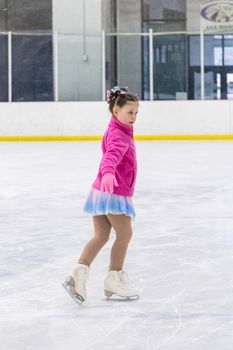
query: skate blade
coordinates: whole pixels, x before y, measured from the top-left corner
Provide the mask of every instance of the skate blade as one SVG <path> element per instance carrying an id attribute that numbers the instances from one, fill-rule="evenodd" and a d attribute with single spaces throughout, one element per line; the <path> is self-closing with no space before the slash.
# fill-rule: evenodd
<path id="1" fill-rule="evenodd" d="M 134 301 L 132 300 L 137 300 L 141 297 L 139 295 L 127 296 L 129 297 L 119 295 L 119 294 L 111 292 L 107 290 L 104 290 L 105 295 L 107 300 L 115 300 L 110 298 L 114 295 L 117 295 L 115 296 L 119 297 L 121 298 L 116 300 L 130 301 L 128 300 Z"/>
<path id="2" fill-rule="evenodd" d="M 74 294 L 71 293 L 69 289 L 69 285 L 68 285 L 65 283 L 61 283 L 61 284 L 66 291 L 75 303 L 79 305 L 82 305 L 83 301 L 84 303 L 84 298 L 80 295 L 78 293 Z"/>

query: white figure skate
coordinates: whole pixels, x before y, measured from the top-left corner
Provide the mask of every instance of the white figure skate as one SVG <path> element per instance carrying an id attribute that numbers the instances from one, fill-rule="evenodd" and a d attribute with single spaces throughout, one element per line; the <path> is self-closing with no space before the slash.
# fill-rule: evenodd
<path id="1" fill-rule="evenodd" d="M 83 303 L 86 299 L 86 283 L 88 279 L 89 273 L 89 268 L 87 265 L 81 264 L 77 264 L 73 271 L 68 275 L 65 281 L 62 285 L 74 301 L 79 304 Z"/>
<path id="2" fill-rule="evenodd" d="M 121 297 L 129 299 L 138 299 L 139 295 L 138 291 L 135 287 L 130 284 L 127 274 L 123 270 L 119 271 L 114 271 L 112 270 L 108 272 L 104 282 L 104 292 L 106 297 L 109 298 L 114 294 Z"/>

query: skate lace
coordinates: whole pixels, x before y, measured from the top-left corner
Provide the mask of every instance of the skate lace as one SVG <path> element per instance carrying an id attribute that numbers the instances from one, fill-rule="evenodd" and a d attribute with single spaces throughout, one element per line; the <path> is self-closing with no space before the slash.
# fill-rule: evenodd
<path id="1" fill-rule="evenodd" d="M 78 273 L 82 275 L 84 278 L 85 282 L 87 282 L 89 278 L 89 270 L 87 270 L 82 267 L 80 268 L 79 269 Z"/>
<path id="2" fill-rule="evenodd" d="M 85 277 L 86 283 L 88 281 L 89 277 L 89 271 L 87 270 L 88 271 L 83 270 L 83 272 Z"/>
<path id="3" fill-rule="evenodd" d="M 119 273 L 120 280 L 120 284 L 123 288 L 128 289 L 136 288 L 130 283 L 127 273 L 125 271 L 121 271 L 121 273 Z"/>

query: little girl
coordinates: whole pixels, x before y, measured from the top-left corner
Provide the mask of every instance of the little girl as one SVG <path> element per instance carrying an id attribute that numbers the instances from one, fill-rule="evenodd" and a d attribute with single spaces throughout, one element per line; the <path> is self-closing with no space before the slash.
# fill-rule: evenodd
<path id="1" fill-rule="evenodd" d="M 111 250 L 109 270 L 104 281 L 104 291 L 106 296 L 109 297 L 115 294 L 121 297 L 131 298 L 132 297 L 138 297 L 138 290 L 130 284 L 127 276 L 123 269 L 124 262 L 128 246 L 132 236 L 131 219 L 134 219 L 135 215 L 132 199 L 136 177 L 137 169 L 135 146 L 133 138 L 133 125 L 136 120 L 139 105 L 137 97 L 133 94 L 128 92 L 127 88 L 115 87 L 107 92 L 107 100 L 112 117 L 102 140 L 102 150 L 103 154 L 98 173 L 83 209 L 93 215 L 94 234 L 93 238 L 86 244 L 75 267 L 67 277 L 63 285 L 72 298 L 76 301 L 82 302 L 86 300 L 86 284 L 88 277 L 90 265 L 109 238 L 111 228 L 115 229 L 116 238 Z"/>

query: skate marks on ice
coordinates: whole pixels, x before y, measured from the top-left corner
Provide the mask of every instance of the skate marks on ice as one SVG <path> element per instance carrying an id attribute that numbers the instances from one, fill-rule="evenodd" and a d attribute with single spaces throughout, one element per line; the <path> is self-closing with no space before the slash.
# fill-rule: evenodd
<path id="1" fill-rule="evenodd" d="M 77 307 L 77 312 L 73 310 L 71 319 L 72 323 L 72 327 L 79 329 L 79 336 L 77 341 L 79 345 L 79 350 L 94 349 L 99 349 L 104 350 L 113 349 L 133 349 L 138 350 L 143 349 L 154 350 L 162 348 L 166 344 L 170 342 L 176 335 L 179 331 L 181 326 L 181 318 L 178 310 L 175 304 L 169 303 L 162 303 L 159 301 L 139 301 L 132 302 L 132 300 L 128 301 L 121 299 L 102 299 L 98 301 L 94 298 L 83 303 L 81 307 Z"/>
<path id="2" fill-rule="evenodd" d="M 108 299 L 105 296 L 98 298 L 98 295 L 102 295 L 98 285 L 96 291 L 91 293 L 85 302 L 80 305 L 74 304 L 70 298 L 64 300 L 63 313 L 69 317 L 69 324 L 72 324 L 73 330 L 78 329 L 76 342 L 81 350 L 92 349 L 98 350 L 121 349 L 133 349 L 137 350 L 146 349 L 159 349 L 172 340 L 180 330 L 181 324 L 181 318 L 176 303 L 176 299 L 183 295 L 184 289 L 184 280 L 176 282 L 169 294 L 174 298 L 170 299 L 159 297 L 157 289 L 154 285 L 150 291 L 150 295 L 146 295 L 141 288 L 142 295 L 139 300 L 122 298 L 115 295 Z M 169 276 L 164 276 L 165 281 Z"/>
<path id="3" fill-rule="evenodd" d="M 87 333 L 82 333 L 85 335 L 83 341 L 83 346 L 80 347 L 81 350 L 92 349 L 104 349 L 104 345 L 106 340 L 111 339 L 111 335 L 112 336 L 118 332 L 121 332 L 121 330 L 128 319 L 128 313 L 127 306 L 121 304 L 121 305 L 105 304 L 106 299 L 99 303 L 94 301 L 88 301 L 84 304 L 82 304 L 82 308 L 79 308 L 78 313 L 81 309 L 85 314 L 85 318 L 90 320 L 96 319 L 96 313 L 98 314 L 97 319 L 95 325 L 92 323 Z M 73 324 L 77 326 L 79 322 L 76 317 L 73 317 Z M 103 311 L 104 307 L 108 307 L 107 314 Z M 111 319 L 108 318 L 111 313 Z M 101 321 L 99 316 L 101 313 Z M 93 330 L 94 332 L 94 337 L 93 334 Z"/>
<path id="4" fill-rule="evenodd" d="M 67 143 L 17 144 L 1 144 L 0 204 L 1 208 L 0 232 L 2 269 L 1 273 L 0 308 L 1 350 L 62 350 L 66 349 L 97 350 L 232 350 L 233 336 L 232 331 L 233 321 L 232 234 L 233 222 L 232 209 L 233 187 L 232 183 L 233 163 L 229 162 L 233 151 L 233 143 L 138 143 L 139 165 L 142 164 L 139 174 L 135 204 L 138 216 L 135 222 L 135 234 L 128 257 L 128 267 L 140 291 L 141 297 L 137 302 L 121 302 L 101 300 L 103 292 L 99 277 L 94 275 L 90 282 L 90 296 L 86 304 L 79 307 L 67 296 L 60 283 L 72 259 L 89 235 L 89 219 L 81 215 L 82 207 L 88 187 L 96 170 L 97 159 L 96 144 Z M 97 270 L 106 264 L 107 251 L 102 252 L 97 263 Z M 154 160 L 151 168 L 152 156 Z"/>

